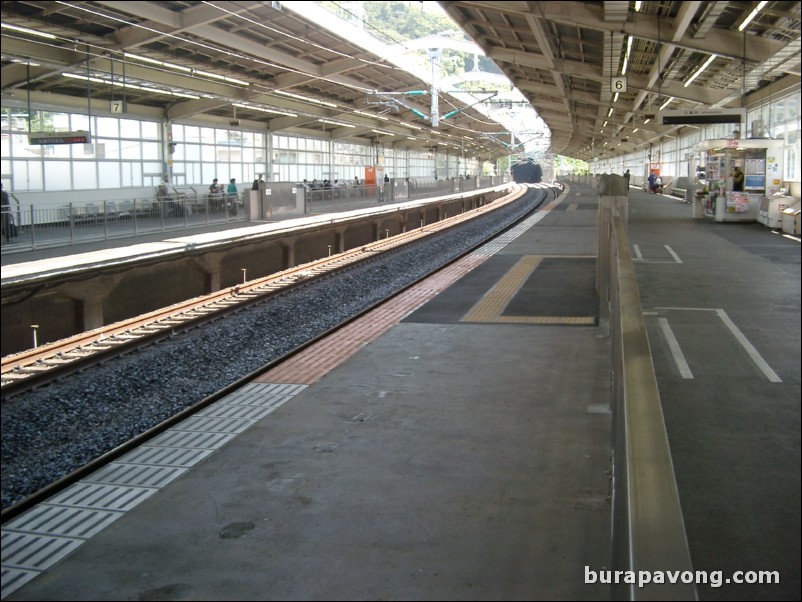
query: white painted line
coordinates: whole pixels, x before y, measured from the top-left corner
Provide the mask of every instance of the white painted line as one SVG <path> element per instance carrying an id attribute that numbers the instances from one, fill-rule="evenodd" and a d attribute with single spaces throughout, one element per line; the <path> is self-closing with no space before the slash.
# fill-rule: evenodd
<path id="1" fill-rule="evenodd" d="M 641 260 L 644 258 L 643 257 L 640 250 L 639 245 L 634 244 L 633 247 L 634 252 L 636 257 L 636 260 Z"/>
<path id="2" fill-rule="evenodd" d="M 676 263 L 682 264 L 683 262 L 670 246 L 666 245 L 664 245 L 664 246 L 669 253 L 670 254 L 671 254 L 674 259 Z"/>
<path id="3" fill-rule="evenodd" d="M 783 382 L 776 373 L 775 373 L 755 348 L 748 340 L 729 317 L 723 309 L 717 309 L 716 313 L 732 333 L 761 371 L 765 374 L 769 381 L 778 383 Z"/>
<path id="4" fill-rule="evenodd" d="M 673 356 L 678 369 L 683 379 L 694 379 L 693 375 L 685 359 L 678 342 L 666 318 L 659 318 L 658 320 Z"/>
<path id="5" fill-rule="evenodd" d="M 686 311 L 690 310 L 691 311 L 719 311 L 718 309 L 714 308 L 690 307 L 656 307 L 653 309 L 660 310 L 667 310 Z"/>

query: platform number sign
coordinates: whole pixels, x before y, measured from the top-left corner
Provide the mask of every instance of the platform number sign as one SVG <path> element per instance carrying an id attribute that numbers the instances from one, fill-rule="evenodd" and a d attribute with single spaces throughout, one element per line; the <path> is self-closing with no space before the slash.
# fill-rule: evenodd
<path id="1" fill-rule="evenodd" d="M 627 90 L 627 77 L 617 77 L 611 79 L 611 87 L 612 93 L 625 93 Z"/>
<path id="2" fill-rule="evenodd" d="M 121 100 L 111 100 L 110 103 L 110 112 L 113 114 L 122 114 L 126 113 L 126 103 Z"/>

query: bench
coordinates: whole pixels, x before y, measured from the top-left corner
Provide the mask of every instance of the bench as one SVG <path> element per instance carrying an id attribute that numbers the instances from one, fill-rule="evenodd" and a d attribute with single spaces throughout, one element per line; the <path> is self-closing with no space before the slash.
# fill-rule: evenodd
<path id="1" fill-rule="evenodd" d="M 668 194 L 675 196 L 679 198 L 684 201 L 686 198 L 687 191 L 689 187 L 689 179 L 686 177 L 678 177 L 676 184 L 670 190 Z"/>

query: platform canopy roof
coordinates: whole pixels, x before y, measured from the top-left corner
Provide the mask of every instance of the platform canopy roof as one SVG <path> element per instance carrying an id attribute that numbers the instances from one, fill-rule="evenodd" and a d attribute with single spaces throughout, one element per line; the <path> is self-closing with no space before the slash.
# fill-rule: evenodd
<path id="1" fill-rule="evenodd" d="M 345 24 L 332 31 L 290 9 L 293 2 L 207 1 L 2 1 L 2 91 L 4 102 L 82 108 L 108 113 L 114 102 L 169 120 L 191 120 L 283 132 L 394 147 L 440 149 L 486 159 L 509 153 L 510 137 L 501 125 L 453 96 L 442 94 L 439 99 L 440 119 L 437 127 L 432 127 L 429 73 L 409 73 L 385 56 L 370 51 L 352 40 L 354 32 Z"/>
<path id="2" fill-rule="evenodd" d="M 449 16 L 470 36 L 522 92 L 551 129 L 551 151 L 587 160 L 599 155 L 605 141 L 610 154 L 623 154 L 672 134 L 677 127 L 659 127 L 655 118 L 660 108 L 686 110 L 744 107 L 800 85 L 800 1 L 649 1 L 640 2 L 625 1 L 545 2 L 519 1 L 440 1 Z M 743 29 L 742 25 L 755 12 Z"/>

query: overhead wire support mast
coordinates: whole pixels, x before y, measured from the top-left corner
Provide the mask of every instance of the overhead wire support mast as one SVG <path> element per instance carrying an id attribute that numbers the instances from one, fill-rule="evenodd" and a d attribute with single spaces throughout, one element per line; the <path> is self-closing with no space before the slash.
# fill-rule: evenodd
<path id="1" fill-rule="evenodd" d="M 396 106 L 400 106 L 405 108 L 417 116 L 429 121 L 432 120 L 430 116 L 404 102 L 404 101 L 395 97 L 402 96 L 421 96 L 430 93 L 425 90 L 410 90 L 412 91 L 398 92 L 375 92 L 370 96 L 376 96 L 379 103 Z M 367 103 L 371 104 L 369 98 Z"/>
<path id="2" fill-rule="evenodd" d="M 483 102 L 486 102 L 498 95 L 498 91 L 491 92 L 485 92 L 485 94 L 489 94 L 488 98 L 481 99 L 465 107 L 461 108 L 455 109 L 441 116 L 440 119 L 444 120 L 454 116 L 462 111 L 466 110 L 474 106 Z"/>

